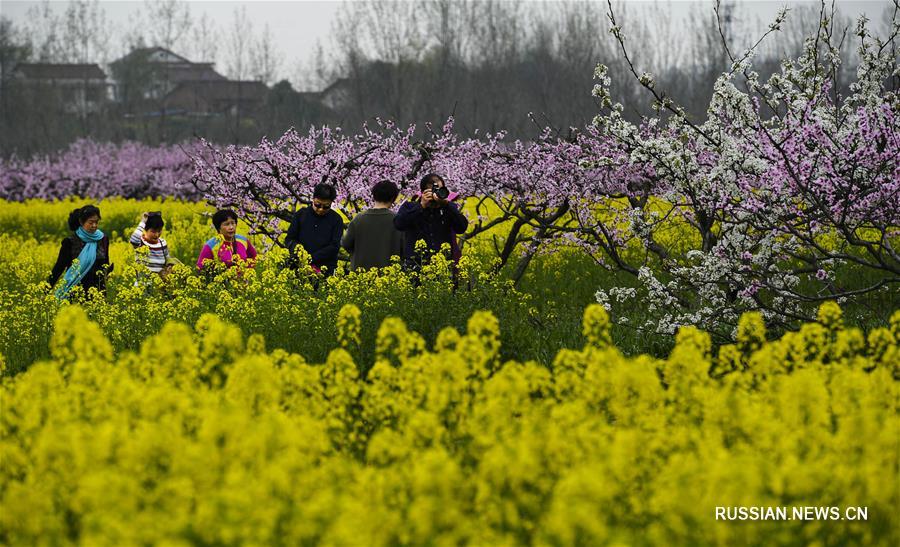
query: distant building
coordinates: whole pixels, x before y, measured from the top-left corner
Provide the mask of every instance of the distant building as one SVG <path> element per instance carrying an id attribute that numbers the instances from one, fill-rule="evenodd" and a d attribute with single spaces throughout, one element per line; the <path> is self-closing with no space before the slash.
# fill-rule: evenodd
<path id="1" fill-rule="evenodd" d="M 264 83 L 257 81 L 226 81 L 196 81 L 180 82 L 163 100 L 163 106 L 167 112 L 176 112 L 194 114 L 228 114 L 235 115 L 239 112 L 243 114 L 250 114 L 258 111 L 265 103 L 269 90 Z"/>
<path id="2" fill-rule="evenodd" d="M 340 111 L 345 109 L 351 105 L 353 101 L 350 78 L 339 78 L 323 90 L 316 94 L 319 102 L 328 108 L 334 111 Z"/>
<path id="3" fill-rule="evenodd" d="M 99 111 L 109 98 L 109 86 L 104 71 L 96 64 L 65 64 L 19 63 L 13 71 L 13 78 L 21 85 L 57 95 L 59 102 L 65 111 L 82 115 Z"/>
<path id="4" fill-rule="evenodd" d="M 142 105 L 144 101 L 153 102 L 160 101 L 182 83 L 196 81 L 227 81 L 225 77 L 214 70 L 213 63 L 195 63 L 167 49 L 159 47 L 135 48 L 126 55 L 110 64 L 115 100 L 121 103 L 126 103 L 140 110 L 146 109 L 150 105 Z"/>

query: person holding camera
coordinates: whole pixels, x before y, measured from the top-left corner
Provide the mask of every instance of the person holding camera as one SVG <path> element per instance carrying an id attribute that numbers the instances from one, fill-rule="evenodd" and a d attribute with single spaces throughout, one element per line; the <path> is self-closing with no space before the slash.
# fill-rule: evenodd
<path id="1" fill-rule="evenodd" d="M 400 208 L 394 219 L 394 226 L 406 235 L 403 253 L 403 263 L 409 268 L 416 269 L 427 263 L 433 253 L 440 251 L 442 244 L 448 244 L 452 249 L 456 244 L 456 235 L 465 232 L 468 226 L 468 221 L 455 204 L 450 201 L 450 193 L 444 181 L 439 175 L 433 173 L 423 176 L 420 182 L 420 194 L 418 198 L 404 203 Z M 427 247 L 426 256 L 419 256 L 415 250 L 415 243 L 422 239 Z M 450 259 L 455 259 L 451 251 Z"/>

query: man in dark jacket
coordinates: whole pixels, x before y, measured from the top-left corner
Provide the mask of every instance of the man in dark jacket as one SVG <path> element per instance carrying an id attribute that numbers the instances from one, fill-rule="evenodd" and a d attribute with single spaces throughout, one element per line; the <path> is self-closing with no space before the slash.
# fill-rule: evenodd
<path id="1" fill-rule="evenodd" d="M 432 254 L 439 251 L 442 245 L 446 243 L 452 247 L 456 234 L 464 233 L 468 226 L 468 220 L 459 210 L 455 204 L 448 201 L 445 184 L 442 178 L 435 174 L 428 174 L 420 180 L 421 193 L 418 199 L 407 202 L 402 205 L 394 219 L 394 224 L 397 229 L 405 233 L 405 242 L 403 252 L 403 259 L 406 266 L 415 269 L 428 262 Z M 422 239 L 427 245 L 427 256 L 419 256 L 415 251 L 415 243 Z"/>
<path id="2" fill-rule="evenodd" d="M 343 228 L 343 221 L 339 214 L 331 209 L 333 203 L 336 197 L 336 192 L 333 186 L 326 184 L 318 184 L 314 189 L 312 204 L 300 210 L 294 215 L 287 234 L 285 242 L 286 246 L 293 256 L 298 243 L 311 255 L 310 264 L 312 268 L 329 276 L 333 274 L 337 266 L 337 260 Z"/>

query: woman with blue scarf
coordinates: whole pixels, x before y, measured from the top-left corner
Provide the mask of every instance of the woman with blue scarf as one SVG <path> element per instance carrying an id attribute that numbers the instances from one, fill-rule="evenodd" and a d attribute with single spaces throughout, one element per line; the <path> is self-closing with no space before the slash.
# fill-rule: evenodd
<path id="1" fill-rule="evenodd" d="M 88 205 L 73 211 L 69 216 L 68 225 L 73 234 L 62 241 L 57 261 L 48 280 L 51 289 L 64 273 L 63 283 L 54 291 L 59 300 L 68 299 L 73 288 L 80 285 L 86 294 L 90 288 L 95 287 L 105 292 L 105 277 L 111 269 L 109 262 L 109 239 L 98 227 L 101 216 L 99 208 L 93 205 Z"/>

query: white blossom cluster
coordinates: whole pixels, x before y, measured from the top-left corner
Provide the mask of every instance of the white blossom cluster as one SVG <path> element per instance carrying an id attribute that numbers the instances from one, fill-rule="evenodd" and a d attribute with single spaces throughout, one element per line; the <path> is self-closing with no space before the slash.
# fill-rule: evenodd
<path id="1" fill-rule="evenodd" d="M 785 325 L 807 317 L 824 298 L 841 300 L 871 291 L 896 290 L 900 274 L 900 256 L 896 226 L 900 223 L 900 168 L 898 156 L 900 101 L 895 90 L 899 72 L 895 44 L 900 28 L 895 20 L 891 36 L 885 41 L 871 35 L 862 19 L 857 26 L 859 67 L 847 98 L 835 92 L 841 61 L 832 22 L 824 12 L 816 35 L 807 38 L 800 58 L 783 60 L 781 69 L 764 82 L 752 68 L 753 47 L 732 64 L 731 70 L 717 79 L 704 123 L 692 123 L 677 105 L 664 103 L 651 73 L 634 74 L 669 116 L 635 124 L 623 119 L 621 105 L 612 105 L 607 68 L 599 65 L 594 93 L 610 111 L 594 120 L 598 127 L 623 147 L 631 164 L 647 167 L 645 195 L 628 195 L 631 211 L 616 220 L 624 229 L 629 247 L 616 250 L 632 259 L 625 269 L 635 273 L 639 286 L 596 291 L 596 300 L 614 313 L 619 306 L 642 306 L 650 317 L 640 328 L 668 334 L 689 323 L 729 338 L 742 311 L 760 310 L 768 322 Z M 880 282 L 850 289 L 836 285 L 834 271 L 848 265 L 866 270 Z M 787 14 L 782 10 L 769 29 L 778 32 Z M 672 242 L 672 224 L 683 227 L 682 237 Z M 598 159 L 592 166 L 610 165 L 610 160 Z M 885 87 L 894 78 L 894 88 Z"/>

